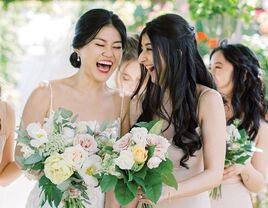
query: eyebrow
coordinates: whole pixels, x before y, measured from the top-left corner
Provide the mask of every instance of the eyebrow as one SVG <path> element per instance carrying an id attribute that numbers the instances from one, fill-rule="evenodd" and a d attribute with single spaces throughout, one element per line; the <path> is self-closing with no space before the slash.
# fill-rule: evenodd
<path id="1" fill-rule="evenodd" d="M 224 65 L 220 62 L 216 62 L 213 64 L 219 64 Z"/>
<path id="2" fill-rule="evenodd" d="M 100 40 L 104 42 L 108 42 L 106 40 L 101 38 L 95 37 L 94 39 Z M 112 43 L 122 43 L 122 41 L 115 41 Z"/>

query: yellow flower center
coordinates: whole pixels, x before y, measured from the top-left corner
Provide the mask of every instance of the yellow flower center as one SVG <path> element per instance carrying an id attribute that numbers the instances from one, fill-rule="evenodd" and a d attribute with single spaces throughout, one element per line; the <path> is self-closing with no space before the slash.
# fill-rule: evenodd
<path id="1" fill-rule="evenodd" d="M 96 166 L 93 165 L 93 166 L 87 168 L 85 172 L 87 175 L 91 176 L 95 174 L 96 172 L 96 168 L 97 170 Z"/>

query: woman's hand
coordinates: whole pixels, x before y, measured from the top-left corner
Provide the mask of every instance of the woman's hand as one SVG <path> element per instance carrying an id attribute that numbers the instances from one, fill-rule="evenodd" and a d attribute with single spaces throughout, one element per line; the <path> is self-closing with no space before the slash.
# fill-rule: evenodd
<path id="1" fill-rule="evenodd" d="M 226 180 L 232 177 L 240 174 L 245 170 L 246 166 L 247 165 L 236 164 L 231 165 L 229 166 L 224 168 L 223 179 L 224 180 Z"/>

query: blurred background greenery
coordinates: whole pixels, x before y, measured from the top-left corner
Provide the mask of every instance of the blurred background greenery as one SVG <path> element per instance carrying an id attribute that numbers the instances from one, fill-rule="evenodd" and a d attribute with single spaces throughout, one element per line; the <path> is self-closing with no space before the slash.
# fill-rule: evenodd
<path id="1" fill-rule="evenodd" d="M 19 86 L 26 82 L 31 82 L 26 76 L 33 78 L 39 67 L 41 71 L 47 70 L 49 74 L 51 72 L 47 69 L 52 67 L 56 63 L 48 64 L 48 60 L 63 59 L 67 63 L 68 55 L 71 50 L 70 36 L 73 32 L 73 26 L 79 15 L 89 9 L 100 7 L 111 10 L 118 14 L 126 24 L 129 32 L 139 32 L 147 21 L 163 13 L 171 12 L 179 14 L 186 18 L 191 24 L 195 26 L 199 50 L 207 65 L 210 51 L 223 39 L 227 39 L 231 43 L 235 43 L 240 42 L 245 44 L 255 51 L 260 60 L 267 84 L 268 86 L 268 0 L 159 0 L 108 0 L 104 1 L 68 0 L 0 0 L 0 81 L 2 86 L 7 89 L 5 92 L 10 95 L 22 94 L 21 97 L 27 98 L 27 93 L 19 92 Z M 263 193 L 253 197 L 256 208 L 268 208 L 267 192 Z M 66 45 L 67 47 L 56 48 L 59 44 Z M 57 55 L 65 52 L 67 55 L 63 57 Z M 39 72 L 42 79 L 48 78 Z M 28 76 L 25 75 L 28 70 Z M 20 99 L 16 102 L 20 103 Z M 29 88 L 28 91 L 33 90 Z"/>

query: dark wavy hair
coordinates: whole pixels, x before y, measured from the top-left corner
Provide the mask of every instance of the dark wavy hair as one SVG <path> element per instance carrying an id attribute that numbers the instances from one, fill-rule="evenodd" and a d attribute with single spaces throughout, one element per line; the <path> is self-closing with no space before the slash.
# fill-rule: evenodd
<path id="1" fill-rule="evenodd" d="M 117 15 L 110 11 L 103 9 L 92 9 L 83 14 L 79 19 L 76 24 L 75 31 L 75 33 L 72 44 L 73 48 L 77 48 L 77 49 L 81 48 L 87 44 L 92 40 L 93 40 L 98 33 L 104 26 L 109 25 L 113 25 L 118 31 L 121 37 L 122 41 L 122 46 L 124 50 L 126 43 L 127 32 L 126 34 L 126 28 L 123 22 Z M 80 68 L 81 64 L 81 60 L 78 59 L 78 54 L 74 51 L 70 56 L 70 61 L 72 65 L 76 68 Z"/>
<path id="2" fill-rule="evenodd" d="M 188 168 L 186 163 L 190 157 L 194 156 L 195 151 L 199 150 L 202 146 L 201 138 L 195 130 L 198 125 L 197 111 L 197 99 L 196 84 L 198 83 L 212 88 L 216 88 L 211 76 L 206 68 L 198 51 L 195 37 L 194 28 L 189 25 L 185 19 L 178 15 L 174 14 L 165 14 L 147 23 L 140 36 L 139 45 L 139 55 L 141 52 L 141 40 L 143 35 L 147 34 L 151 42 L 153 55 L 154 65 L 157 76 L 157 80 L 154 84 L 150 78 L 146 86 L 145 97 L 142 103 L 142 113 L 137 121 L 149 121 L 153 119 L 154 114 L 168 121 L 169 126 L 174 124 L 175 134 L 173 138 L 173 143 L 184 151 L 184 155 L 179 162 L 181 166 Z M 169 92 L 170 99 L 172 106 L 172 112 L 168 115 L 164 102 L 164 96 L 165 92 Z M 142 75 L 141 80 L 133 96 L 138 95 L 146 75 L 146 69 L 142 66 Z"/>
<path id="3" fill-rule="evenodd" d="M 266 93 L 266 89 L 265 84 L 262 78 L 261 73 L 262 73 L 259 62 L 255 54 L 247 47 L 241 44 L 229 44 L 228 45 L 226 41 L 222 41 L 219 47 L 215 48 L 210 55 L 210 59 L 217 51 L 221 51 L 224 57 L 227 61 L 231 63 L 234 69 L 233 74 L 233 94 L 232 98 L 231 103 L 233 110 L 233 117 L 227 121 L 227 124 L 230 124 L 233 120 L 237 118 L 241 119 L 241 124 L 239 128 L 245 128 L 249 135 L 250 140 L 254 141 L 258 132 L 260 124 L 261 119 L 265 120 L 265 114 L 267 111 L 268 104 L 265 98 Z"/>

